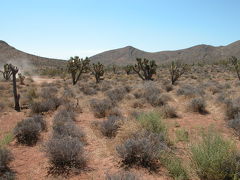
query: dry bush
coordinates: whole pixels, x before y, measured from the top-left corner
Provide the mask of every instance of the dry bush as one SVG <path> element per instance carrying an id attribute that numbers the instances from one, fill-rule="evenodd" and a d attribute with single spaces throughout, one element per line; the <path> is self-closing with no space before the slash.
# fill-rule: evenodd
<path id="1" fill-rule="evenodd" d="M 56 97 L 50 97 L 50 98 L 40 101 L 36 101 L 31 103 L 30 108 L 32 113 L 40 113 L 47 112 L 52 110 L 56 110 L 62 103 L 62 100 Z"/>
<path id="2" fill-rule="evenodd" d="M 18 143 L 19 143 L 27 145 L 32 145 L 36 144 L 39 139 L 40 136 L 40 132 L 46 129 L 46 125 L 43 119 L 39 116 L 35 116 L 35 117 L 22 120 L 22 121 L 17 123 L 16 127 L 14 129 L 13 133 Z"/>
<path id="3" fill-rule="evenodd" d="M 45 99 L 52 98 L 52 96 L 55 96 L 57 94 L 58 90 L 57 88 L 53 86 L 54 87 L 45 87 L 41 89 L 40 96 Z"/>
<path id="4" fill-rule="evenodd" d="M 158 160 L 161 153 L 167 149 L 167 147 L 165 143 L 162 139 L 161 135 L 151 133 L 147 133 L 141 134 L 143 133 L 140 133 L 136 134 L 132 137 L 128 139 L 122 144 L 117 146 L 116 149 L 119 156 L 122 160 L 122 163 L 127 166 L 131 167 L 133 165 L 141 166 L 147 168 L 151 170 L 156 170 L 159 168 L 159 164 Z"/>
<path id="5" fill-rule="evenodd" d="M 100 118 L 106 117 L 114 106 L 113 105 L 112 101 L 108 99 L 92 99 L 90 102 L 90 106 L 95 116 L 95 117 Z"/>
<path id="6" fill-rule="evenodd" d="M 194 111 L 192 112 L 197 112 L 201 114 L 206 114 L 208 113 L 206 109 L 206 103 L 204 99 L 202 98 L 195 98 L 191 100 L 188 106 L 189 110 Z"/>
<path id="7" fill-rule="evenodd" d="M 122 119 L 118 116 L 109 116 L 108 119 L 102 122 L 101 121 L 100 128 L 100 129 L 103 135 L 112 138 L 110 137 L 114 137 L 116 135 L 117 131 L 120 126 L 119 120 L 120 122 L 121 120 Z"/>
<path id="8" fill-rule="evenodd" d="M 126 89 L 125 88 L 117 87 L 116 89 L 108 90 L 106 93 L 106 94 L 113 103 L 116 104 L 124 98 L 124 97 L 127 93 Z"/>
<path id="9" fill-rule="evenodd" d="M 240 135 L 240 113 L 236 114 L 238 115 L 235 115 L 234 119 L 228 121 L 228 123 L 229 127 L 233 128 L 238 135 Z"/>
<path id="10" fill-rule="evenodd" d="M 165 118 L 177 118 L 178 116 L 177 111 L 176 113 L 176 108 L 173 107 L 168 105 L 164 105 L 162 109 L 162 113 Z"/>
<path id="11" fill-rule="evenodd" d="M 1 102 L 0 103 L 0 112 L 2 112 L 5 108 L 6 107 L 5 103 Z"/>
<path id="12" fill-rule="evenodd" d="M 177 95 L 181 95 L 187 97 L 195 97 L 202 96 L 206 93 L 201 89 L 203 88 L 198 88 L 194 87 L 191 85 L 184 85 L 180 87 L 177 91 Z"/>
<path id="13" fill-rule="evenodd" d="M 121 123 L 119 129 L 118 127 L 118 132 L 117 132 L 115 140 L 117 144 L 121 144 L 122 143 L 133 136 L 133 135 L 142 130 L 142 128 L 140 124 L 135 120 L 127 119 L 129 120 L 125 120 Z"/>
<path id="14" fill-rule="evenodd" d="M 81 85 L 80 90 L 81 91 L 86 95 L 93 95 L 97 94 L 97 87 L 96 83 L 92 84 L 88 84 L 84 83 L 86 84 Z"/>
<path id="15" fill-rule="evenodd" d="M 85 135 L 83 131 L 77 127 L 76 126 L 73 122 L 67 122 L 63 123 L 59 121 L 55 123 L 54 122 L 53 129 L 53 138 L 59 138 L 59 139 L 63 137 L 69 137 L 67 136 L 74 138 L 78 138 L 81 142 L 85 142 Z"/>
<path id="16" fill-rule="evenodd" d="M 69 174 L 69 172 L 73 169 L 79 170 L 83 170 L 86 166 L 86 159 L 84 151 L 84 147 L 81 141 L 80 141 L 76 138 L 68 137 L 70 136 L 66 136 L 59 139 L 57 138 L 53 138 L 51 139 L 45 144 L 44 149 L 48 158 L 49 158 L 50 165 L 48 173 L 51 174 L 59 174 L 57 175 L 64 174 Z"/>
<path id="17" fill-rule="evenodd" d="M 240 114 L 240 98 L 236 98 L 238 99 L 230 100 L 231 99 L 225 100 L 226 116 L 228 120 L 234 119 L 236 115 L 237 116 L 239 112 Z"/>
<path id="18" fill-rule="evenodd" d="M 9 170 L 9 166 L 8 168 L 10 162 L 13 160 L 13 156 L 11 152 L 5 148 L 1 147 L 0 148 L 0 174 L 4 172 Z M 1 175 L 0 177 L 1 179 Z"/>
<path id="19" fill-rule="evenodd" d="M 107 174 L 105 180 L 137 180 L 141 179 L 135 174 L 130 172 L 117 172 L 119 173 L 111 174 Z"/>

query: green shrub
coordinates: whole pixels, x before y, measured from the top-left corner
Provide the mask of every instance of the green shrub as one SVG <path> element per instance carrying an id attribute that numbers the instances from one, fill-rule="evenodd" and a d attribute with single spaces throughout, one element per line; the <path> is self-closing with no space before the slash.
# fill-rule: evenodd
<path id="1" fill-rule="evenodd" d="M 150 132 L 159 134 L 160 133 L 166 135 L 167 131 L 167 128 L 163 122 L 163 118 L 162 118 L 161 114 L 160 114 L 156 112 L 150 112 L 146 113 L 143 113 L 137 117 L 137 119 L 141 124 L 145 130 Z"/>
<path id="2" fill-rule="evenodd" d="M 189 136 L 188 131 L 187 131 L 183 129 L 177 129 L 176 131 L 176 135 L 177 141 L 181 141 L 188 142 L 189 140 Z"/>
<path id="3" fill-rule="evenodd" d="M 235 171 L 239 171 L 237 166 L 239 166 L 239 162 L 237 162 L 236 149 L 235 145 L 230 141 L 228 140 L 223 139 L 220 135 L 211 130 L 210 129 L 207 133 L 203 133 L 202 138 L 202 142 L 196 144 L 191 147 L 191 158 L 196 172 L 201 179 L 212 180 L 218 180 L 233 179 L 237 176 L 237 172 Z"/>
<path id="4" fill-rule="evenodd" d="M 167 153 L 166 153 L 161 156 L 161 161 L 162 163 L 166 168 L 169 172 L 170 176 L 172 176 L 174 179 L 179 180 L 187 180 L 189 179 L 187 171 L 186 171 L 182 165 L 182 161 L 177 157 L 176 156 L 171 154 L 171 155 Z"/>

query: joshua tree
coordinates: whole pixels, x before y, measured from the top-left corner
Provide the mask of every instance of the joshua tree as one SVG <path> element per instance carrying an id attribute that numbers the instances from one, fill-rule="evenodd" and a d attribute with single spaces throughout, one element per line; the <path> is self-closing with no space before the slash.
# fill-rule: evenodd
<path id="1" fill-rule="evenodd" d="M 96 83 L 97 83 L 101 82 L 99 81 L 104 79 L 102 77 L 104 74 L 104 65 L 99 62 L 96 64 L 93 63 L 91 67 L 91 71 L 95 77 L 96 81 Z"/>
<path id="2" fill-rule="evenodd" d="M 8 81 L 8 79 L 9 81 L 12 74 L 11 70 L 10 69 L 10 64 L 6 64 L 4 65 L 4 69 L 2 72 L 0 69 L 0 71 L 3 75 L 4 79 Z"/>
<path id="3" fill-rule="evenodd" d="M 20 73 L 18 73 L 18 75 L 20 82 L 21 85 L 24 85 L 25 76 Z"/>
<path id="4" fill-rule="evenodd" d="M 154 60 L 150 60 L 146 59 L 143 60 L 140 58 L 135 59 L 137 60 L 137 64 L 135 64 L 132 68 L 139 76 L 142 80 L 153 80 L 152 76 L 157 73 L 156 72 L 157 66 Z"/>
<path id="5" fill-rule="evenodd" d="M 17 93 L 16 77 L 17 72 L 18 74 L 18 69 L 17 67 L 12 65 L 13 64 L 9 64 L 9 67 L 12 75 L 13 89 L 14 98 L 15 104 L 15 110 L 19 112 L 20 112 L 20 107 L 19 102 L 20 98 L 20 94 Z"/>
<path id="6" fill-rule="evenodd" d="M 125 72 L 126 70 L 127 75 L 129 75 L 132 71 L 132 66 L 130 65 L 128 65 L 124 67 Z"/>
<path id="7" fill-rule="evenodd" d="M 72 56 L 68 62 L 68 64 L 67 69 L 69 73 L 70 73 L 72 77 L 72 82 L 74 86 L 78 81 L 82 73 L 87 73 L 89 70 L 89 65 L 90 61 L 87 57 L 84 61 L 84 59 L 81 59 L 77 56 L 73 57 Z"/>
<path id="8" fill-rule="evenodd" d="M 186 64 L 181 63 L 180 61 L 172 61 L 171 65 L 169 66 L 169 70 L 171 78 L 171 82 L 173 86 L 177 80 L 186 72 L 188 71 L 188 65 Z"/>
<path id="9" fill-rule="evenodd" d="M 238 59 L 234 56 L 232 56 L 229 60 L 233 66 L 235 71 L 236 71 L 239 81 L 240 79 L 240 59 Z"/>

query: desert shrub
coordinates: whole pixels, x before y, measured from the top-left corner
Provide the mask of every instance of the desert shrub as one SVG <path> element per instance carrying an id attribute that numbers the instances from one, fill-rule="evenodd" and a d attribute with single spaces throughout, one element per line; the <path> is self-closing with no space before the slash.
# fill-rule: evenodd
<path id="1" fill-rule="evenodd" d="M 177 141 L 183 141 L 188 142 L 189 140 L 189 135 L 188 131 L 187 131 L 183 129 L 177 129 L 176 132 L 176 137 Z"/>
<path id="2" fill-rule="evenodd" d="M 15 178 L 15 173 L 12 171 L 11 170 L 1 173 L 0 174 L 0 180 L 14 180 Z"/>
<path id="3" fill-rule="evenodd" d="M 170 84 L 166 84 L 164 87 L 167 92 L 169 92 L 173 90 L 173 86 Z"/>
<path id="4" fill-rule="evenodd" d="M 51 97 L 51 98 L 40 101 L 32 102 L 30 106 L 31 112 L 34 113 L 40 113 L 47 112 L 51 110 L 56 110 L 62 103 L 61 99 L 55 98 L 57 97 Z"/>
<path id="5" fill-rule="evenodd" d="M 205 92 L 200 88 L 197 88 L 190 85 L 184 85 L 180 87 L 177 91 L 177 95 L 181 95 L 187 97 L 192 97 L 203 96 Z"/>
<path id="6" fill-rule="evenodd" d="M 18 143 L 29 145 L 34 145 L 38 141 L 40 134 L 41 131 L 46 129 L 46 125 L 43 119 L 39 116 L 35 116 L 35 117 L 22 120 L 22 121 L 17 123 L 16 127 L 14 129 L 13 133 Z"/>
<path id="7" fill-rule="evenodd" d="M 236 114 L 238 115 L 235 115 L 234 119 L 228 121 L 228 123 L 229 127 L 233 128 L 239 136 L 240 134 L 240 113 Z"/>
<path id="8" fill-rule="evenodd" d="M 44 149 L 48 158 L 49 158 L 50 165 L 48 173 L 51 174 L 68 174 L 72 168 L 76 169 L 81 170 L 86 166 L 86 158 L 84 153 L 83 144 L 76 138 L 74 138 L 67 136 L 64 137 L 60 138 L 53 138 L 51 139 L 45 144 Z"/>
<path id="9" fill-rule="evenodd" d="M 63 123 L 68 122 L 75 121 L 75 113 L 72 111 L 68 111 L 68 110 L 64 108 L 64 109 L 59 110 L 55 115 L 53 119 L 53 126 L 57 123 Z"/>
<path id="10" fill-rule="evenodd" d="M 103 135 L 109 137 L 113 137 L 115 136 L 117 131 L 119 127 L 119 121 L 122 119 L 118 117 L 120 116 L 109 116 L 107 120 L 103 121 L 101 124 L 100 129 Z"/>
<path id="11" fill-rule="evenodd" d="M 240 98 L 238 98 L 234 100 L 225 100 L 226 110 L 226 116 L 228 120 L 234 119 L 236 115 L 238 115 L 239 112 L 240 114 Z"/>
<path id="12" fill-rule="evenodd" d="M 10 151 L 5 148 L 1 147 L 0 148 L 0 177 L 1 179 L 1 175 L 4 171 L 5 172 L 9 170 L 9 166 L 8 168 L 10 162 L 13 160 L 13 156 Z"/>
<path id="13" fill-rule="evenodd" d="M 52 96 L 55 96 L 58 91 L 58 89 L 56 87 L 52 86 L 53 87 L 47 86 L 49 87 L 44 87 L 41 89 L 40 96 L 45 99 L 52 98 Z"/>
<path id="14" fill-rule="evenodd" d="M 160 134 L 162 134 L 164 139 L 166 138 L 167 129 L 164 123 L 163 124 L 163 119 L 161 115 L 161 114 L 154 112 L 149 112 L 147 113 L 143 113 L 137 117 L 137 121 L 140 122 L 140 123 L 145 130 L 149 132 Z"/>
<path id="15" fill-rule="evenodd" d="M 3 111 L 6 105 L 2 102 L 0 102 L 0 112 Z"/>
<path id="16" fill-rule="evenodd" d="M 237 160 L 236 152 L 236 148 L 234 144 L 230 141 L 224 139 L 218 134 L 211 130 L 206 133 L 203 133 L 201 142 L 192 146 L 191 149 L 191 157 L 193 164 L 195 170 L 197 174 L 201 179 L 214 180 L 235 179 L 233 178 L 237 176 L 236 171 L 237 169 L 237 172 L 239 167 Z"/>
<path id="17" fill-rule="evenodd" d="M 123 144 L 116 146 L 116 150 L 124 165 L 129 166 L 135 165 L 140 166 L 147 168 L 151 170 L 155 170 L 159 168 L 159 165 L 158 160 L 161 153 L 167 149 L 167 147 L 163 140 L 162 136 L 158 134 L 148 133 L 144 133 L 142 134 L 138 133 L 133 136 L 125 141 Z"/>
<path id="18" fill-rule="evenodd" d="M 96 99 L 92 99 L 90 102 L 90 106 L 95 116 L 95 117 L 100 118 L 106 117 L 107 115 L 113 107 L 113 106 L 112 102 L 108 99 L 100 99 L 102 100 Z"/>
<path id="19" fill-rule="evenodd" d="M 158 96 L 156 95 L 152 95 L 146 98 L 149 103 L 153 106 L 162 106 L 166 104 L 171 98 L 167 95 L 166 94 L 162 94 Z"/>
<path id="20" fill-rule="evenodd" d="M 184 168 L 182 164 L 182 162 L 179 158 L 172 154 L 168 153 L 164 153 L 161 157 L 161 161 L 164 166 L 168 171 L 171 177 L 172 177 L 177 180 L 187 180 L 189 179 L 187 171 Z"/>
<path id="21" fill-rule="evenodd" d="M 110 90 L 107 91 L 106 94 L 113 103 L 116 103 L 122 100 L 126 94 L 127 92 L 125 88 L 118 87 L 118 88 Z"/>
<path id="22" fill-rule="evenodd" d="M 119 173 L 111 174 L 107 174 L 105 180 L 139 180 L 140 178 L 136 175 L 134 173 L 128 172 L 117 172 Z"/>
<path id="23" fill-rule="evenodd" d="M 164 105 L 162 109 L 162 113 L 165 118 L 177 118 L 178 116 L 177 111 L 176 113 L 176 108 L 173 107 L 168 105 Z"/>
<path id="24" fill-rule="evenodd" d="M 77 127 L 76 126 L 73 122 L 69 122 L 61 123 L 63 122 L 58 122 L 53 125 L 53 137 L 56 138 L 68 137 L 69 136 L 73 138 L 77 138 L 82 142 L 86 141 L 85 140 L 85 135 L 83 131 Z"/>
<path id="25" fill-rule="evenodd" d="M 93 95 L 97 94 L 97 90 L 93 87 L 92 88 L 89 84 L 85 84 L 80 87 L 80 91 L 81 91 L 86 95 Z"/>
<path id="26" fill-rule="evenodd" d="M 33 101 L 34 99 L 38 97 L 38 95 L 36 91 L 37 90 L 33 88 L 29 88 L 31 89 L 27 90 L 27 92 L 25 96 L 26 96 L 26 97 L 29 101 Z"/>
<path id="27" fill-rule="evenodd" d="M 205 114 L 207 113 L 205 100 L 202 98 L 195 98 L 191 100 L 188 106 L 188 107 L 191 111 L 200 113 L 201 114 Z"/>

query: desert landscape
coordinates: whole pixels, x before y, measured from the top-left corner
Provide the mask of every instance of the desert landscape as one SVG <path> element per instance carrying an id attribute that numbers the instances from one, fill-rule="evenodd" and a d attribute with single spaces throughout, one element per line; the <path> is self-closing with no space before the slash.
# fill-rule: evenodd
<path id="1" fill-rule="evenodd" d="M 116 54 L 121 54 L 122 49 L 111 51 L 85 59 L 74 57 L 67 61 L 42 58 L 21 52 L 2 41 L 0 45 L 1 58 L 0 107 L 0 167 L 1 173 L 0 179 L 29 179 L 33 180 L 46 179 L 86 179 L 129 180 L 142 179 L 146 180 L 165 179 L 209 179 L 213 180 L 222 179 L 239 179 L 239 148 L 240 102 L 239 98 L 240 82 L 238 76 L 240 69 L 240 59 L 236 59 L 240 50 L 234 50 L 235 54 L 218 61 L 197 61 L 192 62 L 163 60 L 149 60 L 138 54 L 130 53 L 129 57 L 134 58 L 139 55 L 134 62 L 124 57 L 125 61 L 132 62 L 128 64 L 112 64 L 110 59 L 114 59 Z M 98 56 L 105 59 L 109 59 L 109 63 L 98 61 Z M 239 41 L 227 46 L 239 48 Z M 14 75 L 16 84 L 17 96 L 14 96 Z M 204 53 L 196 50 L 188 55 Z M 20 52 L 23 58 L 17 58 Z M 189 50 L 181 50 L 186 54 Z M 10 58 L 12 61 L 3 61 Z M 168 55 L 170 60 L 172 55 Z"/>
<path id="2" fill-rule="evenodd" d="M 12 0 L 10 1 L 1 1 L 0 10 L 0 180 L 240 180 L 240 22 L 240 0 L 203 0 L 199 1 L 187 0 L 86 0 Z"/>

